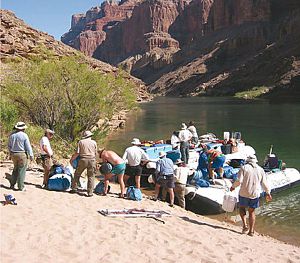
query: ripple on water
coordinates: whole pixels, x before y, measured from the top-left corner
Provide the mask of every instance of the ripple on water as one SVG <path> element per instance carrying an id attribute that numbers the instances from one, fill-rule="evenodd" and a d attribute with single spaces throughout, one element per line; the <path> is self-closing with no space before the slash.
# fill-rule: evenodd
<path id="1" fill-rule="evenodd" d="M 273 195 L 273 199 L 272 202 L 266 203 L 263 200 L 261 207 L 257 210 L 257 214 L 256 227 L 258 231 L 268 234 L 283 241 L 295 244 L 300 246 L 300 186 L 292 188 Z"/>

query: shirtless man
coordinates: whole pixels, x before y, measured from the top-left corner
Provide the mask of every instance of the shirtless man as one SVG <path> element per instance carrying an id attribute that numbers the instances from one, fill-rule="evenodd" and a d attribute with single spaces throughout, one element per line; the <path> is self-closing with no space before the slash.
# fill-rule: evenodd
<path id="1" fill-rule="evenodd" d="M 114 152 L 109 150 L 103 149 L 98 152 L 99 154 L 99 158 L 101 158 L 104 162 L 108 162 L 112 164 L 113 168 L 111 172 L 111 173 L 105 175 L 105 179 L 104 184 L 105 185 L 104 194 L 106 195 L 108 191 L 109 179 L 116 175 L 118 177 L 118 181 L 120 185 L 121 192 L 119 195 L 119 197 L 123 198 L 125 193 L 124 175 L 126 167 L 125 161 L 119 156 Z"/>

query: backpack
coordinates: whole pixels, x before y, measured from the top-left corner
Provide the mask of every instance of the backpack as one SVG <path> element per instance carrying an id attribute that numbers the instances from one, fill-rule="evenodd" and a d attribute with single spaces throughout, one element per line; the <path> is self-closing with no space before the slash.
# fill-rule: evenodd
<path id="1" fill-rule="evenodd" d="M 103 194 L 104 192 L 105 187 L 104 186 L 104 182 L 102 181 L 100 182 L 96 185 L 96 186 L 94 190 L 94 193 L 99 194 Z M 108 194 L 110 190 L 110 186 L 108 186 Z"/>
<path id="2" fill-rule="evenodd" d="M 127 188 L 126 195 L 127 199 L 138 201 L 141 201 L 142 199 L 142 194 L 141 190 L 133 186 L 131 186 Z"/>

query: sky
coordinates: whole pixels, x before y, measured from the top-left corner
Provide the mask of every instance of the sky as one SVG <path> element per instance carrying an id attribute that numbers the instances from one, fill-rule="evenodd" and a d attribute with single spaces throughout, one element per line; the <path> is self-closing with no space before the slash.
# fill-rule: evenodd
<path id="1" fill-rule="evenodd" d="M 71 18 L 73 14 L 84 13 L 92 7 L 100 5 L 103 1 L 103 0 L 34 0 L 0 0 L 1 9 L 7 9 L 13 11 L 17 17 L 21 19 L 27 24 L 34 28 L 47 33 L 55 37 L 55 39 L 60 40 L 60 37 L 65 33 L 69 31 L 71 23 Z"/>

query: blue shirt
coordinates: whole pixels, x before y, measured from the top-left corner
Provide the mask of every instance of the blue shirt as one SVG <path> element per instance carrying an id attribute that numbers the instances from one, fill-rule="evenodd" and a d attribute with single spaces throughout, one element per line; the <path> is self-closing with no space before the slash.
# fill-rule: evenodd
<path id="1" fill-rule="evenodd" d="M 16 132 L 11 134 L 9 138 L 8 147 L 9 151 L 13 153 L 17 153 L 26 152 L 31 156 L 33 157 L 33 153 L 32 148 L 30 144 L 29 138 L 27 134 L 22 131 L 18 131 Z"/>
<path id="2" fill-rule="evenodd" d="M 174 175 L 174 165 L 172 160 L 168 158 L 165 157 L 157 161 L 156 168 L 156 172 L 160 174 L 161 175 Z"/>

